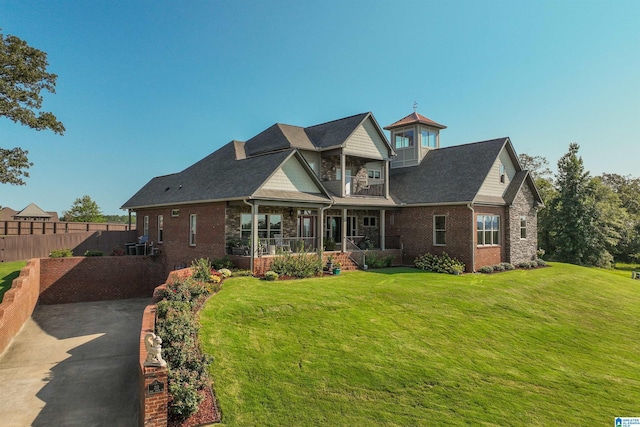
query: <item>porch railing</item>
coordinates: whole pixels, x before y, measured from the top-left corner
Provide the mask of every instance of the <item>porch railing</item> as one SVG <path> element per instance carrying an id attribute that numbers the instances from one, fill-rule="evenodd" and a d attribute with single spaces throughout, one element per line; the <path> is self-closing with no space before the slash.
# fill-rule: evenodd
<path id="1" fill-rule="evenodd" d="M 355 181 L 352 181 L 351 186 L 351 195 L 364 196 L 384 196 L 384 183 L 380 184 L 374 184 L 364 185 Z"/>
<path id="2" fill-rule="evenodd" d="M 299 253 L 316 251 L 317 247 L 317 238 L 313 237 L 302 238 L 300 237 L 294 237 L 290 238 L 286 237 L 278 237 L 274 238 L 259 238 L 259 246 L 262 250 L 261 254 L 275 254 L 283 252 L 290 252 Z"/>
<path id="3" fill-rule="evenodd" d="M 361 269 L 366 269 L 366 249 L 361 249 L 355 241 L 347 237 L 346 242 L 346 250 L 350 253 L 350 257 Z"/>

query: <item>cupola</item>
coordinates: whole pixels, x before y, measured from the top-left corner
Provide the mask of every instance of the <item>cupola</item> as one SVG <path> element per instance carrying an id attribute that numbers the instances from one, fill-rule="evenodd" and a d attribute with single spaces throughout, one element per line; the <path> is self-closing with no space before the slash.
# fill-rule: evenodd
<path id="1" fill-rule="evenodd" d="M 429 150 L 440 148 L 439 131 L 447 127 L 417 113 L 415 110 L 413 113 L 383 128 L 390 131 L 390 141 L 397 155 L 391 162 L 391 168 L 394 168 L 418 165 L 422 160 Z"/>

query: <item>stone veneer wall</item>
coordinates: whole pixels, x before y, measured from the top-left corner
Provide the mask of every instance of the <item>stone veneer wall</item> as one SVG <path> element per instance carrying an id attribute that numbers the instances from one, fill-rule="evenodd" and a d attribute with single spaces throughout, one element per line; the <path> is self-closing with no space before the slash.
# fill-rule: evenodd
<path id="1" fill-rule="evenodd" d="M 537 236 L 537 210 L 534 206 L 535 198 L 528 185 L 524 184 L 508 211 L 507 236 L 508 236 L 507 247 L 508 260 L 513 264 L 525 261 L 534 260 L 537 256 L 538 243 Z M 527 234 L 526 239 L 521 239 L 520 228 L 520 217 L 524 215 L 527 219 Z"/>

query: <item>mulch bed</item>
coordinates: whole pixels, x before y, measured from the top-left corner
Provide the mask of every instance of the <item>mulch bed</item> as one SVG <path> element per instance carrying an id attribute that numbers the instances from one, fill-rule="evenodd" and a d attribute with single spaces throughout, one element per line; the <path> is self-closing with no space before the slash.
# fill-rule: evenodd
<path id="1" fill-rule="evenodd" d="M 211 388 L 207 388 L 201 392 L 204 393 L 205 397 L 198 410 L 196 413 L 186 419 L 179 419 L 171 415 L 169 415 L 167 426 L 170 427 L 194 427 L 208 425 L 214 423 L 219 423 L 221 420 L 221 415 L 217 405 Z"/>

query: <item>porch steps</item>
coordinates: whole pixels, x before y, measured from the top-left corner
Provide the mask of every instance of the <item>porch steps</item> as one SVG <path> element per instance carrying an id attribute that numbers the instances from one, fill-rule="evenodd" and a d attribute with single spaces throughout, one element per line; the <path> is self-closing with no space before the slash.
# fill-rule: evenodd
<path id="1" fill-rule="evenodd" d="M 333 262 L 335 265 L 338 261 L 342 264 L 341 271 L 347 271 L 358 270 L 358 267 L 353 261 L 350 257 L 350 253 L 346 252 L 345 253 L 339 252 L 325 252 L 323 255 L 323 264 L 326 265 L 329 256 L 333 256 Z"/>

